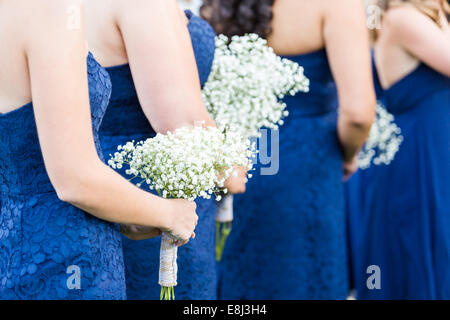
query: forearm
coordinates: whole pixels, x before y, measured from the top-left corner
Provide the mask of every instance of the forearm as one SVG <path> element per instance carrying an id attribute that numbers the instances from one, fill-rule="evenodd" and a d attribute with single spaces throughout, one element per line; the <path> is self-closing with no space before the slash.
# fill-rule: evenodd
<path id="1" fill-rule="evenodd" d="M 171 211 L 169 201 L 151 194 L 140 189 L 130 183 L 111 169 L 100 163 L 89 170 L 81 178 L 79 175 L 72 178 L 71 185 L 66 188 L 62 200 L 69 202 L 75 206 L 101 219 L 122 224 L 138 225 L 163 229 L 167 229 L 169 222 L 169 214 Z"/>
<path id="2" fill-rule="evenodd" d="M 347 162 L 351 161 L 357 154 L 365 142 L 368 137 L 370 131 L 371 123 L 370 121 L 362 121 L 360 122 L 352 120 L 351 118 L 345 115 L 340 115 L 338 121 L 338 134 L 339 138 L 342 148 L 344 161 Z"/>

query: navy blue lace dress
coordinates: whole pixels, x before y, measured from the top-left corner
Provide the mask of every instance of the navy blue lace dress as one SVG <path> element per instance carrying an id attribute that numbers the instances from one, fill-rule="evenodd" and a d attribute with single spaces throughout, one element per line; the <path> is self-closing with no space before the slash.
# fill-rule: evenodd
<path id="1" fill-rule="evenodd" d="M 100 220 L 70 205 L 59 200 L 46 172 L 41 152 L 35 123 L 32 103 L 0 116 L 0 193 L 1 203 L 0 226 L 0 299 L 126 299 L 124 270 L 120 232 L 117 226 Z M 87 60 L 90 97 L 93 129 L 97 147 L 99 143 L 97 132 L 108 103 L 111 91 L 111 82 L 107 73 L 89 53 Z M 82 282 L 79 290 L 77 284 L 77 276 Z"/>
<path id="2" fill-rule="evenodd" d="M 249 180 L 246 194 L 235 197 L 235 220 L 220 264 L 219 299 L 346 299 L 348 288 L 346 237 L 343 195 L 341 150 L 337 135 L 337 97 L 335 84 L 332 77 L 325 49 L 308 54 L 286 57 L 305 67 L 305 75 L 311 80 L 310 93 L 301 93 L 286 99 L 289 115 L 279 131 L 279 148 L 272 151 L 272 167 L 280 170 L 274 175 L 264 175 L 259 160 L 253 178 Z M 271 140 L 272 146 L 276 146 L 276 141 Z"/>
<path id="3" fill-rule="evenodd" d="M 197 212 L 199 216 L 199 221 L 196 230 L 196 238 L 178 250 L 178 285 L 175 291 L 176 299 L 215 299 L 217 294 L 214 250 L 215 230 L 214 218 L 216 207 L 215 200 L 197 200 Z M 117 146 L 132 140 L 139 141 L 155 136 L 155 132 L 143 112 L 138 99 L 129 64 L 107 68 L 111 76 L 113 87 L 110 105 L 106 114 L 100 130 L 101 140 L 105 158 L 117 151 Z M 132 241 L 124 237 L 123 241 L 128 299 L 159 299 L 161 289 L 158 283 L 159 261 L 160 238 L 137 241 Z M 206 81 L 211 69 L 215 48 L 214 40 L 215 34 L 209 24 L 187 11 L 187 15 L 190 20 L 188 26 L 191 37 L 202 86 Z M 121 169 L 121 174 L 129 178 Z"/>

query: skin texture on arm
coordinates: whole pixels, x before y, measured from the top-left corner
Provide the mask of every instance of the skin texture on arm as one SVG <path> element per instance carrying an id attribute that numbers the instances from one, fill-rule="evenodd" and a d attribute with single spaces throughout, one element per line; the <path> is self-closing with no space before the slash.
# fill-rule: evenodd
<path id="1" fill-rule="evenodd" d="M 175 0 L 129 0 L 125 5 L 119 2 L 120 8 L 117 18 L 118 27 L 122 34 L 140 103 L 146 115 L 155 131 L 164 133 L 186 125 L 192 125 L 200 121 L 205 121 L 206 126 L 215 126 L 202 101 L 200 84 L 191 42 L 185 22 L 180 17 L 179 9 Z"/>
<path id="2" fill-rule="evenodd" d="M 383 21 L 385 28 L 389 30 L 390 41 L 399 45 L 408 53 L 437 71 L 445 75 L 450 77 L 450 29 L 446 20 L 442 19 L 443 28 L 440 28 L 436 23 L 416 9 L 410 6 L 400 6 L 388 10 Z"/>
<path id="3" fill-rule="evenodd" d="M 186 27 L 186 21 L 182 18 L 176 0 L 130 0 L 125 6 L 123 2 L 115 3 L 121 7 L 115 11 L 120 13 L 117 18 L 118 26 L 124 41 L 129 62 L 140 103 L 147 118 L 156 132 L 165 133 L 186 125 L 193 125 L 202 121 L 208 126 L 216 126 L 203 103 L 197 67 L 189 33 Z M 231 177 L 224 183 L 231 193 L 241 193 L 245 191 L 245 179 L 242 179 L 242 170 L 239 170 L 240 174 L 237 178 Z"/>
<path id="4" fill-rule="evenodd" d="M 342 145 L 345 165 L 350 166 L 347 170 L 352 171 L 355 167 L 355 157 L 367 138 L 375 115 L 375 96 L 372 77 L 370 51 L 368 32 L 366 25 L 363 2 L 358 0 L 342 0 L 338 3 L 331 1 L 325 1 L 324 28 L 324 37 L 330 64 L 337 86 L 339 101 L 339 108 L 338 131 L 340 141 Z"/>
<path id="5" fill-rule="evenodd" d="M 104 220 L 120 223 L 154 227 L 171 232 L 183 239 L 188 239 L 191 235 L 198 218 L 195 213 L 195 204 L 182 200 L 168 200 L 157 197 L 138 189 L 100 161 L 95 149 L 91 124 L 86 63 L 87 54 L 84 33 L 83 1 L 67 1 L 37 0 L 27 4 L 32 13 L 27 21 L 29 31 L 25 50 L 29 67 L 34 109 L 40 144 L 47 171 L 51 181 L 61 200 L 68 202 Z M 67 7 L 79 4 L 82 14 L 80 28 L 71 29 L 67 28 Z"/>

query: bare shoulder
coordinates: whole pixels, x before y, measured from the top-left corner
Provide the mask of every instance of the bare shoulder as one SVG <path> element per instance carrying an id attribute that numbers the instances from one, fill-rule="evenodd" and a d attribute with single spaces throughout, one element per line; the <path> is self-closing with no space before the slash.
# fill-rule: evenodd
<path id="1" fill-rule="evenodd" d="M 332 0 L 318 0 L 321 6 L 323 13 L 324 36 L 329 39 L 331 38 L 336 39 L 344 37 L 349 38 L 354 38 L 354 41 L 360 41 L 365 44 L 365 40 L 368 36 L 368 32 L 365 8 L 363 1 L 355 0 L 339 0 L 339 4 Z"/>
<path id="2" fill-rule="evenodd" d="M 419 19 L 426 16 L 422 14 L 416 9 L 410 5 L 401 5 L 390 8 L 385 14 L 384 17 L 385 22 L 391 25 L 398 25 L 410 19 Z"/>
<path id="3" fill-rule="evenodd" d="M 85 4 L 84 0 L 35 0 L 31 1 L 23 0 L 18 1 L 22 3 L 26 2 L 23 8 L 24 16 L 23 21 L 27 21 L 22 28 L 26 28 L 26 51 L 50 52 L 54 50 L 59 51 L 68 51 L 82 49 L 86 49 L 85 26 Z"/>
<path id="4" fill-rule="evenodd" d="M 320 5 L 322 10 L 326 16 L 336 17 L 345 18 L 343 19 L 350 18 L 348 19 L 355 18 L 356 15 L 360 16 L 364 13 L 365 9 L 363 1 L 355 0 L 339 0 L 339 4 L 332 0 L 316 0 L 319 5 Z"/>
<path id="5" fill-rule="evenodd" d="M 433 24 L 432 20 L 418 10 L 413 7 L 409 5 L 404 5 L 395 7 L 388 10 L 385 14 L 383 18 L 383 27 L 387 29 L 394 34 L 402 35 L 406 32 L 411 31 L 415 29 L 420 29 L 424 24 L 429 25 Z"/>
<path id="6" fill-rule="evenodd" d="M 0 6 L 1 12 L 18 19 L 15 23 L 20 22 L 25 25 L 29 22 L 39 21 L 43 25 L 54 23 L 56 19 L 62 19 L 66 18 L 67 14 L 71 9 L 76 8 L 82 9 L 84 6 L 84 0 L 35 0 L 31 1 L 27 0 L 0 0 Z"/>
<path id="7" fill-rule="evenodd" d="M 144 0 L 129 0 L 125 1 L 121 0 L 111 0 L 112 4 L 117 15 L 120 16 L 129 15 L 129 13 L 148 13 L 154 11 L 160 10 L 165 8 L 169 5 L 177 4 L 175 0 L 150 0 L 152 1 Z"/>
<path id="8" fill-rule="evenodd" d="M 414 7 L 409 5 L 405 5 L 389 9 L 386 13 L 383 19 L 383 27 L 393 41 L 401 43 L 409 43 L 420 42 L 424 40 L 428 37 L 433 34 L 439 33 L 439 27 L 434 21 Z"/>
<path id="9" fill-rule="evenodd" d="M 23 14 L 23 21 L 27 22 L 25 24 L 29 29 L 30 34 L 36 33 L 44 31 L 49 34 L 53 33 L 78 30 L 84 28 L 81 22 L 83 17 L 85 8 L 83 0 L 35 0 L 31 1 L 23 0 L 18 0 L 18 4 Z"/>
<path id="10" fill-rule="evenodd" d="M 45 24 L 48 23 L 53 23 L 62 21 L 66 21 L 69 16 L 76 13 L 81 14 L 85 9 L 85 1 L 81 0 L 34 0 L 32 1 L 26 1 L 29 7 L 29 11 L 33 13 L 35 19 L 39 19 L 41 23 Z"/>
<path id="11" fill-rule="evenodd" d="M 73 35 L 76 33 L 76 28 L 81 29 L 77 32 L 81 33 L 82 26 L 81 23 L 84 6 L 84 0 L 2 0 L 0 3 L 0 16 L 1 18 L 0 25 L 3 30 L 7 30 L 10 34 L 14 35 L 11 40 L 18 46 L 25 48 L 29 44 L 33 42 L 37 42 L 47 38 L 51 39 L 52 35 L 59 33 L 62 34 L 67 32 L 71 22 L 75 23 Z M 49 44 L 56 42 L 52 40 Z"/>

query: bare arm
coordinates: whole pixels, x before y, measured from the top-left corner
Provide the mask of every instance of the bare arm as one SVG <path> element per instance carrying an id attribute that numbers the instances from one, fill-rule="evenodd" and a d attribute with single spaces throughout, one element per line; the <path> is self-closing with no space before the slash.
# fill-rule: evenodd
<path id="1" fill-rule="evenodd" d="M 186 125 L 192 125 L 200 121 L 204 121 L 206 126 L 215 126 L 214 122 L 204 106 L 201 95 L 200 82 L 190 37 L 184 20 L 180 18 L 180 11 L 176 0 L 132 0 L 125 3 L 119 1 L 120 9 L 115 11 L 123 13 L 118 17 L 119 30 L 121 30 L 140 103 L 148 119 L 155 131 L 164 133 Z M 231 193 L 241 193 L 245 191 L 245 180 L 240 177 L 236 178 L 231 177 L 224 183 Z"/>
<path id="2" fill-rule="evenodd" d="M 86 50 L 83 18 L 79 29 L 70 30 L 66 26 L 67 20 L 66 9 L 76 1 L 62 1 L 41 0 L 33 2 L 33 13 L 28 20 L 29 36 L 25 50 L 29 66 L 35 115 L 41 147 L 47 171 L 51 181 L 61 200 L 66 201 L 102 219 L 114 222 L 154 227 L 164 230 L 177 229 L 173 231 L 184 239 L 189 238 L 197 218 L 195 214 L 195 205 L 179 201 L 175 202 L 154 196 L 135 187 L 101 162 L 96 153 L 92 132 L 87 80 L 86 59 Z"/>
<path id="3" fill-rule="evenodd" d="M 158 132 L 164 133 L 188 124 L 192 125 L 197 121 L 205 121 L 207 126 L 215 126 L 202 101 L 200 84 L 191 42 L 187 28 L 180 15 L 176 0 L 131 0 L 124 3 L 118 3 L 121 14 L 117 17 L 119 29 L 121 30 L 140 103 L 153 128 Z"/>
<path id="4" fill-rule="evenodd" d="M 405 50 L 418 59 L 437 71 L 442 73 L 450 77 L 450 29 L 446 22 L 442 29 L 434 22 L 429 18 L 414 8 L 407 6 L 403 6 L 391 9 L 387 13 L 384 20 L 385 27 L 389 29 L 392 40 L 399 44 Z"/>
<path id="5" fill-rule="evenodd" d="M 372 77 L 368 32 L 366 26 L 363 2 L 358 0 L 340 0 L 338 5 L 331 1 L 325 1 L 326 5 L 324 21 L 324 35 L 328 56 L 335 81 L 337 85 L 339 100 L 338 134 L 343 148 L 345 162 L 351 162 L 364 143 L 368 135 L 374 118 L 375 96 Z"/>

